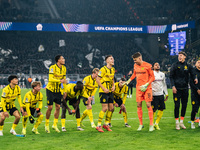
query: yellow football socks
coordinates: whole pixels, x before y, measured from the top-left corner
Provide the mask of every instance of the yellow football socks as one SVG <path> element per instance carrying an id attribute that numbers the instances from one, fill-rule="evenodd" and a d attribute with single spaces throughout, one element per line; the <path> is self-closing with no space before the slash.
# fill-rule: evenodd
<path id="1" fill-rule="evenodd" d="M 81 122 L 88 114 L 88 110 L 86 109 L 83 113 L 83 114 L 80 119 L 81 119 Z"/>
<path id="2" fill-rule="evenodd" d="M 62 127 L 65 127 L 65 118 L 63 118 L 62 120 L 61 118 L 61 123 Z"/>
<path id="3" fill-rule="evenodd" d="M 77 120 L 77 127 L 80 127 L 80 118 L 75 119 Z"/>
<path id="4" fill-rule="evenodd" d="M 123 116 L 125 124 L 127 123 L 127 112 L 123 112 Z"/>
<path id="5" fill-rule="evenodd" d="M 155 123 L 158 124 L 160 121 L 163 115 L 163 111 L 161 111 L 159 110 L 157 114 L 157 118 Z"/>
<path id="6" fill-rule="evenodd" d="M 34 126 L 35 129 L 37 129 L 39 125 L 40 125 L 42 121 L 44 116 L 42 115 L 40 115 L 37 120 Z"/>
<path id="7" fill-rule="evenodd" d="M 28 118 L 27 116 L 23 116 L 22 121 L 23 128 L 26 128 L 27 124 Z"/>
<path id="8" fill-rule="evenodd" d="M 46 119 L 45 122 L 45 126 L 49 126 L 49 119 Z"/>
<path id="9" fill-rule="evenodd" d="M 58 119 L 54 118 L 53 126 L 56 127 L 58 122 Z"/>
<path id="10" fill-rule="evenodd" d="M 108 125 L 110 120 L 111 120 L 112 111 L 110 111 L 108 110 L 106 114 L 105 123 L 107 125 Z"/>
<path id="11" fill-rule="evenodd" d="M 14 124 L 13 123 L 12 128 L 14 131 L 15 129 L 17 125 L 18 124 Z"/>
<path id="12" fill-rule="evenodd" d="M 106 112 L 100 111 L 99 116 L 98 122 L 98 126 L 101 126 L 101 123 L 105 113 Z"/>

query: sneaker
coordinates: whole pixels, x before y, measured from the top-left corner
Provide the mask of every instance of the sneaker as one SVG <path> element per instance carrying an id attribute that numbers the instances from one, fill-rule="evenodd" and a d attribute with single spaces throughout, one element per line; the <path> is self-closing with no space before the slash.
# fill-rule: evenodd
<path id="1" fill-rule="evenodd" d="M 144 129 L 144 125 L 139 125 L 139 126 L 137 130 L 137 131 L 141 131 L 142 129 L 143 127 Z"/>
<path id="2" fill-rule="evenodd" d="M 60 133 L 60 130 L 56 127 L 58 126 L 52 126 L 52 129 L 59 133 Z"/>
<path id="3" fill-rule="evenodd" d="M 129 95 L 127 95 L 127 98 L 129 98 Z"/>
<path id="4" fill-rule="evenodd" d="M 80 127 L 80 126 L 76 128 L 78 129 L 76 130 L 80 131 L 84 131 L 85 130 Z"/>
<path id="5" fill-rule="evenodd" d="M 157 124 L 155 124 L 154 127 L 154 129 L 159 130 L 161 130 Z"/>
<path id="6" fill-rule="evenodd" d="M 197 119 L 193 122 L 198 123 L 199 123 L 199 119 Z"/>
<path id="7" fill-rule="evenodd" d="M 62 132 L 66 132 L 66 128 L 64 127 L 62 127 Z"/>
<path id="8" fill-rule="evenodd" d="M 132 95 L 130 95 L 130 98 L 132 98 Z"/>
<path id="9" fill-rule="evenodd" d="M 0 131 L 0 136 L 3 136 L 3 130 Z"/>
<path id="10" fill-rule="evenodd" d="M 195 129 L 195 123 L 191 123 L 191 129 Z"/>
<path id="11" fill-rule="evenodd" d="M 22 134 L 25 135 L 26 135 L 26 128 L 23 128 L 22 130 Z"/>
<path id="12" fill-rule="evenodd" d="M 112 131 L 109 127 L 109 125 L 103 125 L 103 128 L 107 130 L 108 131 Z"/>
<path id="13" fill-rule="evenodd" d="M 180 127 L 183 129 L 187 129 L 186 128 L 183 123 L 180 123 Z"/>
<path id="14" fill-rule="evenodd" d="M 16 134 L 15 130 L 11 129 L 10 132 L 11 134 L 16 135 L 17 133 Z"/>
<path id="15" fill-rule="evenodd" d="M 82 122 L 80 122 L 80 126 L 83 127 L 85 127 Z"/>
<path id="16" fill-rule="evenodd" d="M 94 124 L 91 125 L 92 128 L 96 128 L 96 125 Z"/>
<path id="17" fill-rule="evenodd" d="M 180 130 L 180 126 L 179 123 L 176 123 L 176 130 Z"/>
<path id="18" fill-rule="evenodd" d="M 34 128 L 33 127 L 32 132 L 36 134 L 40 134 L 38 131 L 38 129 Z"/>
<path id="19" fill-rule="evenodd" d="M 50 131 L 49 126 L 45 126 L 45 129 L 46 133 L 50 133 Z"/>
<path id="20" fill-rule="evenodd" d="M 107 124 L 110 126 L 108 127 L 112 127 L 111 123 Z"/>
<path id="21" fill-rule="evenodd" d="M 149 126 L 149 130 L 151 133 L 154 129 L 154 126 L 152 125 Z"/>
<path id="22" fill-rule="evenodd" d="M 97 132 L 105 132 L 103 131 L 101 126 L 97 126 L 96 129 L 97 130 L 99 131 Z"/>
<path id="23" fill-rule="evenodd" d="M 127 123 L 126 122 L 125 127 L 126 127 L 130 128 L 131 126 Z"/>

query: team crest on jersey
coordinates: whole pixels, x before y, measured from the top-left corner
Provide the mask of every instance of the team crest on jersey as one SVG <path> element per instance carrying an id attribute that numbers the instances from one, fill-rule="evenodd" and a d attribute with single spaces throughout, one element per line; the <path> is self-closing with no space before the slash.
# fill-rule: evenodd
<path id="1" fill-rule="evenodd" d="M 106 99 L 103 99 L 103 102 L 106 102 Z"/>
<path id="2" fill-rule="evenodd" d="M 26 98 L 25 102 L 28 102 L 28 98 Z"/>
<path id="3" fill-rule="evenodd" d="M 188 69 L 186 65 L 184 68 L 184 70 L 187 70 Z"/>
<path id="4" fill-rule="evenodd" d="M 144 67 L 140 68 L 143 70 L 144 70 Z"/>
<path id="5" fill-rule="evenodd" d="M 53 68 L 51 68 L 50 71 L 50 73 L 53 73 Z"/>
<path id="6" fill-rule="evenodd" d="M 176 102 L 178 100 L 176 96 L 174 99 Z"/>
<path id="7" fill-rule="evenodd" d="M 192 101 L 193 106 L 195 103 L 195 101 Z"/>

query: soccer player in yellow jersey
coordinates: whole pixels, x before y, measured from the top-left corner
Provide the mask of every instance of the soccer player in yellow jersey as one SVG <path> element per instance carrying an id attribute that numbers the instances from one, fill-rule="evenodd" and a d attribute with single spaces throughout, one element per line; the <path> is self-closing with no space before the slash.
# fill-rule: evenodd
<path id="1" fill-rule="evenodd" d="M 8 118 L 10 113 L 11 116 L 14 116 L 15 118 L 14 122 L 10 131 L 11 134 L 16 135 L 15 129 L 19 122 L 20 118 L 20 114 L 18 110 L 15 106 L 15 100 L 17 97 L 20 106 L 20 110 L 22 113 L 22 115 L 24 115 L 24 111 L 22 106 L 21 91 L 20 87 L 18 85 L 18 77 L 15 75 L 10 75 L 8 78 L 8 80 L 10 84 L 5 87 L 2 92 L 0 107 L 0 114 L 1 118 L 0 123 L 0 136 L 3 136 L 3 129 L 4 121 L 6 117 Z M 8 113 L 9 111 L 9 115 Z"/>
<path id="2" fill-rule="evenodd" d="M 96 83 L 96 79 L 98 75 L 99 70 L 98 68 L 94 68 L 92 72 L 92 75 L 87 76 L 83 79 L 83 83 L 85 90 L 86 94 L 92 97 L 92 101 L 91 103 L 91 101 L 87 100 L 89 99 L 84 97 L 80 98 L 83 99 L 83 102 L 86 107 L 86 109 L 83 113 L 82 117 L 81 118 L 81 125 L 83 126 L 82 122 L 84 118 L 88 115 L 91 123 L 91 127 L 94 128 L 96 128 L 96 126 L 93 121 L 92 107 L 92 103 L 93 102 L 94 104 L 94 96 L 97 90 L 98 86 L 97 81 Z"/>
<path id="3" fill-rule="evenodd" d="M 23 134 L 25 135 L 26 133 L 26 128 L 28 119 L 29 117 L 30 123 L 32 123 L 33 125 L 34 121 L 33 117 L 38 117 L 38 118 L 32 130 L 32 132 L 36 134 L 40 134 L 37 129 L 40 124 L 41 124 L 43 117 L 43 115 L 41 111 L 42 107 L 42 103 L 43 95 L 40 91 L 41 89 L 41 83 L 40 81 L 36 81 L 31 84 L 32 88 L 32 90 L 26 93 L 23 102 L 23 107 L 25 111 L 22 121 L 23 128 L 22 133 Z M 36 108 L 37 103 L 38 103 L 38 107 Z"/>
<path id="4" fill-rule="evenodd" d="M 98 74 L 96 81 L 98 84 L 100 88 L 99 87 L 99 92 L 100 102 L 102 105 L 102 109 L 100 113 L 99 114 L 98 124 L 96 128 L 99 132 L 105 132 L 102 130 L 101 123 L 103 118 L 106 111 L 108 111 L 106 115 L 105 123 L 102 127 L 109 131 L 113 131 L 109 128 L 109 121 L 111 117 L 113 108 L 113 99 L 114 99 L 112 91 L 113 93 L 115 89 L 114 80 L 115 68 L 111 66 L 115 65 L 114 64 L 114 59 L 112 55 L 109 55 L 105 57 L 105 62 L 106 60 L 107 65 L 101 68 Z"/>
<path id="5" fill-rule="evenodd" d="M 77 126 L 77 130 L 81 131 L 85 130 L 80 127 L 80 108 L 79 110 L 80 99 L 82 96 L 86 98 L 90 101 L 92 100 L 92 97 L 89 97 L 85 91 L 83 85 L 84 84 L 80 81 L 76 81 L 78 82 L 75 84 L 67 84 L 64 88 L 64 92 L 62 104 L 62 113 L 61 117 L 62 131 L 64 132 L 66 131 L 65 126 L 66 110 L 67 109 L 69 114 L 76 114 Z M 69 101 L 69 105 L 72 105 L 74 109 L 75 110 L 72 110 L 68 107 L 67 102 L 68 101 Z"/>
<path id="6" fill-rule="evenodd" d="M 120 81 L 115 83 L 114 99 L 114 105 L 115 107 L 119 107 L 121 108 L 120 110 L 120 114 L 122 110 L 123 112 L 123 116 L 125 124 L 125 127 L 131 127 L 127 122 L 127 113 L 125 105 L 127 95 L 128 91 L 128 87 L 127 85 L 123 85 L 125 82 L 126 81 L 125 78 L 121 78 Z M 111 124 L 110 122 L 109 125 L 111 128 Z M 113 109 L 112 114 L 114 111 L 114 106 Z M 123 98 L 122 96 L 123 93 Z M 111 122 L 111 120 L 109 121 Z"/>
<path id="7" fill-rule="evenodd" d="M 60 131 L 57 127 L 58 119 L 60 110 L 60 106 L 62 97 L 61 90 L 61 83 L 64 84 L 66 83 L 66 67 L 64 66 L 65 62 L 65 60 L 63 56 L 59 55 L 58 54 L 55 58 L 56 64 L 50 66 L 49 71 L 49 81 L 46 87 L 47 102 L 48 108 L 46 112 L 45 129 L 46 132 L 49 133 L 50 133 L 49 126 L 49 120 L 53 106 L 53 102 L 55 102 L 55 106 L 54 121 L 52 128 L 57 132 L 61 132 Z"/>

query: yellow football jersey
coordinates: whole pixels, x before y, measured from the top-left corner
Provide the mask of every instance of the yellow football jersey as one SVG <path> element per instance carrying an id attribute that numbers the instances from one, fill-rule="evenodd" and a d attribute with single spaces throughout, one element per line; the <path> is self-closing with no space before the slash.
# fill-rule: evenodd
<path id="1" fill-rule="evenodd" d="M 111 92 L 111 89 L 113 85 L 114 80 L 115 68 L 113 67 L 110 69 L 106 67 L 108 66 L 105 66 L 101 68 L 98 74 L 99 77 L 101 77 L 101 81 L 100 79 L 101 84 Z M 99 89 L 99 93 L 104 93 L 103 89 L 100 87 Z"/>
<path id="2" fill-rule="evenodd" d="M 47 85 L 46 88 L 52 92 L 57 93 L 61 92 L 61 83 L 60 81 L 61 79 L 65 79 L 66 77 L 66 68 L 63 64 L 61 68 L 58 67 L 57 64 L 53 64 L 55 65 L 50 66 L 49 71 L 49 80 Z"/>
<path id="3" fill-rule="evenodd" d="M 3 89 L 1 98 L 0 107 L 2 107 L 4 112 L 8 111 L 5 109 L 13 109 L 11 108 L 15 107 L 15 100 L 17 97 L 20 107 L 22 107 L 21 91 L 20 87 L 17 85 L 13 88 L 12 89 L 10 85 L 8 85 Z"/>
<path id="4" fill-rule="evenodd" d="M 78 96 L 82 96 L 86 98 L 88 98 L 89 97 L 87 93 L 85 91 L 85 87 L 83 90 L 79 90 L 76 92 L 75 93 L 74 89 L 76 85 L 77 84 L 68 84 L 64 86 L 64 92 L 67 93 L 67 98 L 68 98 L 72 99 L 77 97 Z"/>
<path id="5" fill-rule="evenodd" d="M 120 97 L 122 100 L 122 94 L 124 94 L 123 97 L 123 104 L 125 104 L 128 91 L 128 86 L 127 85 L 123 85 L 123 86 L 121 89 L 119 86 L 119 82 L 117 82 L 116 81 L 115 86 L 114 96 Z"/>
<path id="6" fill-rule="evenodd" d="M 88 96 L 94 96 L 97 90 L 98 86 L 97 81 L 96 83 L 96 79 L 94 79 L 93 80 L 92 75 L 88 75 L 90 76 L 86 76 L 83 80 L 84 88 L 85 88 L 85 92 L 86 92 Z"/>
<path id="7" fill-rule="evenodd" d="M 32 90 L 28 92 L 27 92 L 24 97 L 23 103 L 23 107 L 27 109 L 26 110 L 29 117 L 31 115 L 30 110 L 30 108 L 32 108 L 36 109 L 36 105 L 38 102 L 38 108 L 41 109 L 42 109 L 42 104 L 43 94 L 40 92 L 36 93 L 38 94 L 33 94 Z"/>

